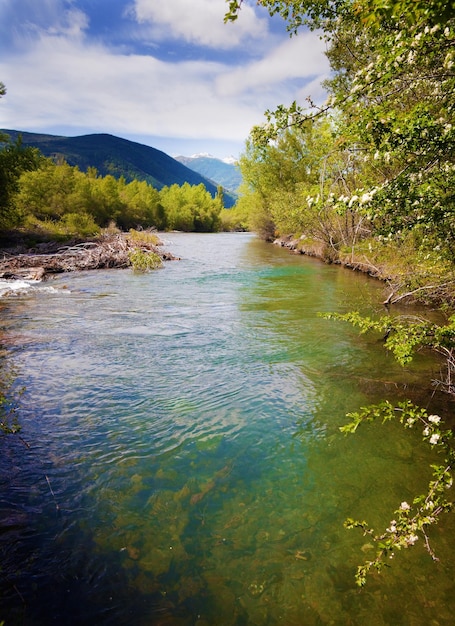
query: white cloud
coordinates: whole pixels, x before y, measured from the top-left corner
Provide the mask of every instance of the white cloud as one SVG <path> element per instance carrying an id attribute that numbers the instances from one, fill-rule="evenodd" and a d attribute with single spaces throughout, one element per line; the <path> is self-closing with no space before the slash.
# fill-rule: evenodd
<path id="1" fill-rule="evenodd" d="M 84 32 L 88 26 L 88 19 L 85 13 L 77 9 L 73 8 L 66 11 L 65 12 L 57 23 L 49 29 L 49 33 L 55 35 L 63 35 L 71 38 L 83 36 Z"/>
<path id="2" fill-rule="evenodd" d="M 221 76 L 218 80 L 218 87 L 222 95 L 233 96 L 240 93 L 246 89 L 268 88 L 272 85 L 291 79 L 306 79 L 327 74 L 329 70 L 328 60 L 324 55 L 325 45 L 316 33 L 308 32 L 289 39 L 270 51 L 261 59 L 250 63 Z"/>
<path id="3" fill-rule="evenodd" d="M 266 20 L 257 16 L 253 8 L 247 5 L 243 6 L 240 17 L 235 23 L 224 24 L 223 18 L 227 8 L 226 0 L 135 0 L 132 11 L 140 23 L 146 22 L 152 24 L 154 36 L 158 39 L 171 34 L 174 38 L 214 48 L 228 48 L 239 45 L 246 36 L 250 38 L 260 38 L 267 35 L 267 24 Z"/>
<path id="4" fill-rule="evenodd" d="M 128 55 L 113 55 L 101 47 L 82 45 L 76 41 L 59 37 L 43 36 L 33 52 L 17 59 L 15 63 L 0 64 L 0 75 L 7 86 L 8 93 L 1 103 L 1 126 L 8 128 L 42 128 L 61 125 L 92 128 L 94 132 L 109 132 L 191 137 L 211 136 L 229 139 L 235 136 L 240 139 L 246 136 L 258 113 L 256 104 L 247 104 L 219 98 L 214 87 L 216 76 L 226 70 L 222 64 L 197 62 L 167 63 L 150 56 Z"/>
<path id="5" fill-rule="evenodd" d="M 55 35 L 61 34 L 72 37 L 80 37 L 88 25 L 88 19 L 85 13 L 72 5 L 71 1 L 57 0 L 40 0 L 38 4 L 35 0 L 0 0 L 0 37 L 3 45 L 12 48 L 23 48 L 28 45 L 32 45 L 35 39 L 44 33 Z"/>
<path id="6" fill-rule="evenodd" d="M 130 46 L 115 49 L 100 43 L 101 39 L 89 40 L 88 17 L 72 3 L 73 11 L 54 16 L 57 0 L 46 0 L 51 15 L 48 22 L 36 24 L 34 35 L 23 45 L 0 55 L 0 80 L 6 84 L 8 94 L 0 100 L 0 127 L 35 132 L 78 134 L 106 132 L 122 136 L 208 139 L 244 142 L 252 126 L 261 123 L 266 109 L 311 95 L 318 101 L 321 94 L 319 81 L 327 72 L 328 65 L 323 53 L 323 46 L 315 34 L 302 34 L 276 46 L 276 38 L 269 35 L 255 46 L 255 57 L 266 51 L 262 58 L 253 61 L 246 51 L 242 58 L 242 65 L 234 69 L 229 51 L 215 57 L 225 61 L 181 60 L 165 61 L 152 55 L 124 53 Z M 188 37 L 199 38 L 198 43 L 211 41 L 218 24 L 224 29 L 223 21 L 208 10 L 210 2 L 225 11 L 225 0 L 153 0 L 153 4 L 144 0 L 137 0 L 137 6 L 159 9 L 162 4 L 161 20 L 165 19 L 168 4 L 172 5 L 174 18 L 180 6 L 182 14 L 170 27 L 162 26 L 163 49 L 172 49 L 173 40 L 165 41 L 164 36 L 172 27 L 174 38 L 185 27 L 185 6 L 191 6 L 196 17 L 188 17 Z M 240 21 L 231 26 L 235 31 Z"/>

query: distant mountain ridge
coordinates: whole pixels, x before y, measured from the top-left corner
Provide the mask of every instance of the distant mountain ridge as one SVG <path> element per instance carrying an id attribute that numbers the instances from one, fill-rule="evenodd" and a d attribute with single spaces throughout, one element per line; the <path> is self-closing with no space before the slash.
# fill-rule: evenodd
<path id="1" fill-rule="evenodd" d="M 86 171 L 90 167 L 94 167 L 101 176 L 112 175 L 116 178 L 124 177 L 128 183 L 134 179 L 143 180 L 158 189 L 175 184 L 182 185 L 187 182 L 191 185 L 198 185 L 203 183 L 211 195 L 215 197 L 218 185 L 225 186 L 220 182 L 211 180 L 161 151 L 149 146 L 107 134 L 94 134 L 71 137 L 33 133 L 15 130 L 3 129 L 0 131 L 10 136 L 13 141 L 21 134 L 23 146 L 32 146 L 38 148 L 42 154 L 55 160 L 64 159 L 70 166 L 78 166 L 81 171 Z M 225 206 L 230 209 L 235 203 L 236 197 L 225 187 L 224 200 Z"/>
<path id="2" fill-rule="evenodd" d="M 227 190 L 236 195 L 242 181 L 242 177 L 238 166 L 233 158 L 225 159 L 219 159 L 207 153 L 202 153 L 190 157 L 180 156 L 174 158 L 181 163 L 197 172 L 203 176 L 221 185 Z"/>

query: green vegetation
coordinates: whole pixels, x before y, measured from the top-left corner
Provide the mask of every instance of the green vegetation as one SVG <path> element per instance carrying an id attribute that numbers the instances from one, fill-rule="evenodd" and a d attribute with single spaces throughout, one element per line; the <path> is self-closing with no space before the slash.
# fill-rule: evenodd
<path id="1" fill-rule="evenodd" d="M 145 252 L 139 248 L 129 253 L 129 259 L 131 263 L 133 270 L 140 272 L 144 272 L 155 269 L 162 266 L 162 261 L 160 256 L 155 253 Z"/>
<path id="2" fill-rule="evenodd" d="M 14 142 L 20 135 L 24 146 L 37 148 L 44 156 L 78 167 L 83 173 L 94 167 L 102 177 L 109 175 L 119 178 L 123 177 L 127 183 L 135 180 L 147 183 L 158 190 L 174 184 L 181 186 L 186 182 L 193 186 L 203 183 L 214 199 L 217 194 L 217 185 L 202 172 L 198 172 L 159 150 L 152 147 L 108 134 L 95 134 L 72 137 L 66 137 L 8 130 L 4 130 Z M 226 189 L 224 201 L 225 207 L 230 208 L 235 202 L 235 197 L 225 184 Z M 223 185 L 223 179 L 212 177 Z"/>
<path id="3" fill-rule="evenodd" d="M 17 225 L 20 221 L 20 217 L 15 204 L 15 198 L 19 188 L 20 177 L 22 172 L 35 169 L 41 160 L 38 151 L 32 148 L 24 148 L 19 138 L 15 143 L 9 141 L 8 137 L 0 134 L 0 145 L 2 145 L 0 152 L 0 229 L 6 229 Z"/>
<path id="4" fill-rule="evenodd" d="M 174 185 L 163 188 L 160 192 L 160 200 L 166 216 L 167 226 L 170 230 L 180 230 L 190 232 L 214 232 L 219 230 L 220 225 L 219 214 L 222 208 L 221 202 L 219 198 L 212 199 L 210 195 L 205 189 L 203 185 L 191 186 L 187 183 L 182 186 Z"/>
<path id="5" fill-rule="evenodd" d="M 123 231 L 133 228 L 211 232 L 221 230 L 222 197 L 212 197 L 202 183 L 195 186 L 185 182 L 181 187 L 175 184 L 158 190 L 146 182 L 135 180 L 128 183 L 123 177 L 116 179 L 113 175 L 100 176 L 95 168 L 88 168 L 87 172 L 81 172 L 77 166 L 70 166 L 66 162 L 56 163 L 39 155 L 36 149 L 22 147 L 19 139 L 14 145 L 7 141 L 0 153 L 0 177 L 8 182 L 2 189 L 3 196 L 0 200 L 0 230 L 14 227 L 41 234 L 53 239 L 88 238 L 95 236 L 112 221 Z"/>
<path id="6" fill-rule="evenodd" d="M 410 429 L 416 427 L 422 428 L 423 440 L 443 456 L 443 462 L 438 456 L 436 463 L 431 465 L 432 475 L 426 493 L 415 496 L 411 505 L 404 500 L 394 513 L 394 517 L 385 531 L 378 535 L 366 522 L 348 518 L 345 522 L 345 527 L 349 529 L 358 528 L 373 541 L 376 546 L 375 555 L 357 568 L 356 583 L 361 587 L 365 585 L 369 572 L 374 571 L 380 572 L 385 567 L 389 565 L 389 560 L 394 558 L 396 552 L 415 544 L 422 535 L 427 550 L 434 561 L 439 560 L 431 547 L 427 531 L 428 527 L 438 523 L 440 514 L 452 510 L 453 504 L 447 497 L 447 491 L 452 487 L 455 462 L 455 451 L 451 443 L 453 435 L 452 430 L 443 428 L 443 423 L 439 415 L 429 415 L 426 409 L 419 408 L 408 402 L 404 402 L 395 407 L 388 400 L 378 405 L 362 407 L 360 411 L 347 415 L 352 421 L 340 429 L 346 433 L 354 433 L 362 422 L 371 422 L 378 418 L 385 422 L 397 418 L 404 427 Z"/>
<path id="7" fill-rule="evenodd" d="M 315 249 L 323 258 L 361 268 L 388 281 L 390 291 L 385 306 L 411 298 L 439 308 L 441 323 L 390 314 L 374 320 L 352 313 L 340 317 L 364 331 L 382 333 L 385 345 L 402 365 L 409 363 L 418 349 L 434 350 L 446 360 L 446 374 L 437 386 L 453 396 L 455 336 L 454 326 L 455 290 L 455 75 L 455 6 L 450 0 L 257 0 L 271 14 L 283 17 L 291 35 L 297 35 L 302 27 L 318 30 L 326 43 L 332 74 L 325 84 L 329 98 L 321 107 L 309 100 L 306 108 L 295 102 L 265 112 L 265 124 L 253 128 L 240 163 L 245 188 L 238 204 L 247 212 L 249 225 L 266 239 L 292 234 L 303 250 Z M 451 486 L 455 455 L 450 444 L 451 430 L 441 430 L 441 418 L 409 404 L 394 407 L 387 401 L 377 406 L 364 408 L 350 416 L 351 422 L 341 430 L 353 433 L 361 422 L 381 417 L 385 422 L 398 415 L 405 427 L 421 426 L 423 439 L 440 452 L 427 493 L 416 496 L 411 506 L 402 502 L 385 533 L 376 534 L 365 521 L 347 520 L 347 528 L 357 527 L 372 538 L 378 549 L 375 556 L 357 569 L 357 584 L 364 585 L 369 571 L 380 571 L 396 550 L 413 545 L 421 537 L 431 557 L 435 558 L 425 530 L 453 505 L 446 498 L 447 488 Z M 236 20 L 243 0 L 227 0 L 226 22 Z"/>
<path id="8" fill-rule="evenodd" d="M 407 277 L 400 273 L 396 288 L 415 290 L 416 270 L 425 277 L 437 264 L 438 282 L 453 281 L 453 265 L 455 261 L 455 206 L 453 193 L 455 173 L 455 128 L 453 118 L 455 77 L 454 14 L 451 2 L 416 2 L 412 0 L 390 3 L 379 0 L 344 0 L 315 2 L 311 0 L 266 0 L 259 2 L 273 14 L 281 14 L 293 35 L 303 26 L 321 30 L 327 43 L 332 76 L 325 84 L 329 96 L 325 105 L 318 107 L 310 102 L 307 110 L 296 103 L 267 112 L 265 125 L 253 128 L 240 164 L 245 183 L 239 204 L 248 207 L 250 224 L 266 238 L 292 233 L 319 243 L 329 260 L 346 260 L 347 252 L 373 267 L 382 262 L 377 253 L 386 241 L 389 245 L 383 271 L 385 276 L 391 275 L 395 260 L 389 256 L 394 245 L 396 258 L 401 257 L 403 242 L 413 262 Z M 226 19 L 235 19 L 242 2 L 231 1 Z"/>

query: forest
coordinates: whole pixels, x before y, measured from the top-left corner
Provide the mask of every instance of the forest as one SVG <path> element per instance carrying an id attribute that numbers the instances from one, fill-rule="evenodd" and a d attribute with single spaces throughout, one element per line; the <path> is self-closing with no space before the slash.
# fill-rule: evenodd
<path id="1" fill-rule="evenodd" d="M 118 179 L 112 175 L 101 176 L 94 167 L 89 167 L 86 172 L 63 161 L 56 162 L 43 156 L 37 148 L 23 146 L 20 137 L 15 141 L 11 141 L 8 136 L 3 136 L 0 154 L 0 231 L 7 234 L 13 230 L 51 239 L 64 240 L 72 237 L 89 238 L 98 235 L 101 230 L 113 225 L 122 231 L 133 229 L 179 230 L 190 232 L 216 232 L 222 229 L 222 214 L 228 214 L 223 205 L 223 193 L 221 187 L 214 199 L 204 185 L 176 184 L 157 189 L 145 181 L 133 180 L 129 183 L 121 175 Z"/>

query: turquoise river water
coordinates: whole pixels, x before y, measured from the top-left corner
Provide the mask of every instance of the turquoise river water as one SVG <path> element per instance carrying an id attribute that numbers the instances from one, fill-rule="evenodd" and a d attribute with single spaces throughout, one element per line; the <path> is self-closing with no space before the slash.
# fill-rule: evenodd
<path id="1" fill-rule="evenodd" d="M 435 626 L 455 623 L 454 522 L 450 514 L 431 533 L 432 544 L 441 561 L 433 562 L 420 541 L 391 561 L 391 567 L 358 590 L 354 580 L 356 566 L 372 555 L 367 538 L 342 526 L 348 516 L 365 519 L 379 531 L 387 527 L 399 503 L 425 490 L 433 457 L 417 431 L 403 431 L 399 424 L 370 425 L 347 437 L 338 432 L 347 412 L 381 399 L 411 398 L 437 411 L 448 410 L 429 387 L 439 365 L 421 356 L 406 370 L 395 364 L 378 337 L 360 335 L 346 323 L 323 320 L 317 312 L 357 310 L 380 313 L 384 286 L 363 275 L 298 256 L 244 234 L 166 234 L 166 248 L 182 258 L 153 273 L 141 274 L 120 270 L 67 274 L 1 301 L 2 357 L 16 368 L 16 385 L 24 387 L 18 411 L 22 437 L 0 437 L 0 617 L 7 625 L 218 626 L 275 625 Z"/>

